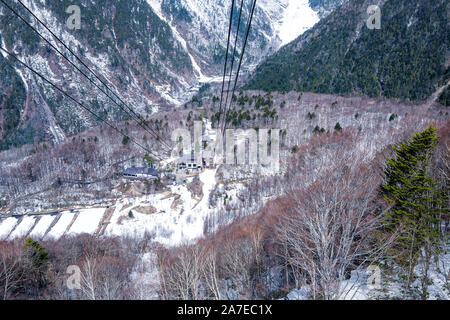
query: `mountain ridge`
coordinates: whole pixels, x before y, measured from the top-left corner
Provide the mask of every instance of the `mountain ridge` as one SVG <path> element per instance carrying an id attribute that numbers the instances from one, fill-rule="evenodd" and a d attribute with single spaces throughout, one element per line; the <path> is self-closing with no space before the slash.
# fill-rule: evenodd
<path id="1" fill-rule="evenodd" d="M 75 1 L 67 0 L 48 2 L 41 0 L 22 0 L 27 7 L 54 32 L 110 87 L 116 92 L 139 114 L 150 114 L 156 111 L 183 105 L 203 83 L 213 80 L 222 74 L 228 24 L 229 4 L 222 0 L 207 1 L 203 0 L 148 0 L 124 1 L 91 0 Z M 44 82 L 15 62 L 13 70 L 6 67 L 12 60 L 3 54 L 0 58 L 0 66 L 9 72 L 1 84 L 3 95 L 0 99 L 0 150 L 30 142 L 51 141 L 56 143 L 65 137 L 95 126 L 98 122 Z M 0 36 L 2 45 L 32 67 L 93 109 L 102 117 L 110 121 L 123 120 L 129 117 L 110 100 L 102 94 L 61 57 L 30 28 L 0 3 Z M 252 25 L 243 71 L 247 72 L 263 58 L 278 49 L 281 43 L 278 32 L 286 7 L 294 0 L 260 0 L 257 9 L 257 14 Z M 18 13 L 78 65 L 77 61 L 17 2 L 5 1 Z M 71 5 L 79 5 L 81 13 L 81 30 L 71 30 L 65 25 L 69 15 L 65 10 Z M 8 94 L 13 88 L 17 87 L 12 105 Z M 19 86 L 10 86 L 22 78 L 25 93 Z M 244 5 L 243 22 L 248 15 L 248 7 Z M 302 32 L 301 21 L 298 32 Z M 234 29 L 237 21 L 233 21 Z"/>
<path id="2" fill-rule="evenodd" d="M 381 11 L 382 26 L 380 30 L 369 30 L 365 24 L 368 18 L 367 9 L 374 2 L 363 0 L 351 0 L 322 20 L 315 26 L 268 58 L 260 64 L 245 87 L 249 89 L 261 89 L 267 91 L 287 91 L 291 90 L 341 94 L 364 94 L 371 97 L 384 96 L 391 98 L 400 98 L 412 100 L 426 100 L 449 76 L 448 65 L 450 41 L 448 30 L 448 19 L 444 16 L 448 9 L 444 1 L 417 0 L 406 3 L 394 0 L 378 1 Z"/>

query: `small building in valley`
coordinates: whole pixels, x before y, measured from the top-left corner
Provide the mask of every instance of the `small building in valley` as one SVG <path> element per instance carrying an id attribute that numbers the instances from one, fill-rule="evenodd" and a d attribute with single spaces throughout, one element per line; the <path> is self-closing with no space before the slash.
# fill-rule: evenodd
<path id="1" fill-rule="evenodd" d="M 160 175 L 159 171 L 153 168 L 139 167 L 134 167 L 124 170 L 123 175 L 124 178 L 132 180 L 148 180 L 152 181 L 157 179 L 161 176 Z"/>
<path id="2" fill-rule="evenodd" d="M 188 174 L 198 172 L 202 170 L 202 164 L 198 163 L 192 154 L 192 155 L 184 155 L 180 157 L 178 161 L 177 166 L 178 171 Z"/>

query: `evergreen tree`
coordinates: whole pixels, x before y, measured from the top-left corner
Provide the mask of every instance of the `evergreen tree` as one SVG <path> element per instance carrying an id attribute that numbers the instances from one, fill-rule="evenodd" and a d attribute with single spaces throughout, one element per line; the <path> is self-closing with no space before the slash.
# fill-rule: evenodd
<path id="1" fill-rule="evenodd" d="M 30 257 L 34 267 L 38 269 L 42 267 L 48 260 L 48 253 L 45 249 L 39 242 L 34 240 L 30 238 L 28 238 L 24 243 L 24 248 Z"/>
<path id="2" fill-rule="evenodd" d="M 130 141 L 130 138 L 127 136 L 123 136 L 122 143 L 124 145 L 128 145 Z"/>
<path id="3" fill-rule="evenodd" d="M 389 122 L 390 122 L 396 119 L 397 117 L 397 115 L 395 114 L 391 114 L 391 116 L 389 118 Z"/>
<path id="4" fill-rule="evenodd" d="M 153 167 L 155 162 L 153 158 L 150 155 L 146 154 L 145 155 L 143 158 L 144 163 L 148 166 L 151 167 Z"/>
<path id="5" fill-rule="evenodd" d="M 29 238 L 24 242 L 25 258 L 24 268 L 25 280 L 24 278 L 27 290 L 31 290 L 37 298 L 41 289 L 45 287 L 47 282 L 46 277 L 47 270 L 48 266 L 47 264 L 49 259 L 49 253 L 39 242 Z"/>
<path id="6" fill-rule="evenodd" d="M 414 279 L 414 269 L 419 260 L 428 266 L 433 250 L 437 248 L 440 240 L 440 236 L 436 225 L 440 223 L 439 216 L 439 208 L 435 183 L 429 176 L 428 169 L 432 152 L 438 141 L 435 128 L 431 126 L 424 131 L 417 133 L 408 141 L 394 147 L 395 152 L 393 157 L 388 159 L 385 169 L 385 180 L 381 187 L 382 193 L 387 200 L 393 204 L 393 208 L 386 214 L 385 223 L 387 232 L 394 232 L 399 236 L 391 250 L 394 260 L 404 271 L 403 275 L 408 291 Z M 422 293 L 426 296 L 426 285 Z"/>

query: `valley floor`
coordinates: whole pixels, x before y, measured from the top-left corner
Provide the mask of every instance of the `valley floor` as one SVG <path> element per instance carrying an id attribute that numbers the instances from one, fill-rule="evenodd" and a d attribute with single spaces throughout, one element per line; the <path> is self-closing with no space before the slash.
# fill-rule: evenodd
<path id="1" fill-rule="evenodd" d="M 0 240 L 11 240 L 27 236 L 42 240 L 86 233 L 87 234 L 102 236 L 129 236 L 141 238 L 147 233 L 152 234 L 155 240 L 163 244 L 173 246 L 192 241 L 202 236 L 205 220 L 211 210 L 208 206 L 209 195 L 216 184 L 215 175 L 216 169 L 207 169 L 199 175 L 202 186 L 202 196 L 198 198 L 194 197 L 186 185 L 171 186 L 170 191 L 133 198 L 121 198 L 113 206 L 105 207 L 87 208 L 71 210 L 50 214 L 29 214 L 21 216 L 0 218 Z"/>

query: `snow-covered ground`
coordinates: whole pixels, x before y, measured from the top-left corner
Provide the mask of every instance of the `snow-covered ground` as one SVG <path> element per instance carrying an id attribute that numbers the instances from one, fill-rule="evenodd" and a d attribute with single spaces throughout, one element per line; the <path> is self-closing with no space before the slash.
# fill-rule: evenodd
<path id="1" fill-rule="evenodd" d="M 152 195 L 131 199 L 124 199 L 117 206 L 110 223 L 105 232 L 106 235 L 124 236 L 136 236 L 140 237 L 144 236 L 146 232 L 153 234 L 156 241 L 166 245 L 177 245 L 197 239 L 203 235 L 204 222 L 210 211 L 208 207 L 208 195 L 215 185 L 215 169 L 207 169 L 199 175 L 200 180 L 203 184 L 203 196 L 200 200 L 194 198 L 186 185 L 182 185 L 172 186 L 169 194 L 162 194 Z M 151 214 L 139 212 L 142 207 L 153 208 L 157 211 Z M 132 217 L 128 216 L 131 210 Z"/>
<path id="2" fill-rule="evenodd" d="M 71 212 L 63 212 L 61 215 L 60 219 L 58 221 L 49 232 L 46 236 L 46 238 L 52 238 L 57 239 L 63 236 L 73 219 L 75 215 L 75 213 Z"/>
<path id="3" fill-rule="evenodd" d="M 100 222 L 105 212 L 105 208 L 95 208 L 91 209 L 81 210 L 77 218 L 73 224 L 67 234 L 77 234 L 86 233 L 91 234 L 95 233 L 98 228 Z"/>
<path id="4" fill-rule="evenodd" d="M 138 296 L 133 297 L 140 300 L 156 300 L 160 298 L 158 291 L 160 288 L 160 280 L 159 271 L 157 267 L 156 255 L 153 253 L 146 253 L 141 256 L 130 277 L 133 286 L 137 295 Z"/>
<path id="5" fill-rule="evenodd" d="M 8 239 L 12 240 L 13 239 L 22 237 L 28 234 L 28 233 L 35 223 L 36 219 L 36 217 L 32 216 L 25 216 L 18 226 L 17 226 L 11 234 Z"/>
<path id="6" fill-rule="evenodd" d="M 283 17 L 279 23 L 277 29 L 278 34 L 282 42 L 282 46 L 292 41 L 309 29 L 311 28 L 320 20 L 318 14 L 313 10 L 311 8 L 308 0 L 287 0 L 287 7 L 283 14 Z"/>
<path id="7" fill-rule="evenodd" d="M 175 246 L 193 241 L 203 236 L 205 220 L 214 209 L 209 207 L 209 195 L 216 186 L 216 169 L 207 169 L 199 175 L 203 196 L 195 197 L 188 185 L 179 185 L 171 186 L 169 191 L 162 193 L 133 198 L 122 198 L 116 203 L 109 223 L 104 233 L 105 236 L 132 236 L 143 237 L 147 231 L 153 235 L 155 241 L 167 246 Z M 29 233 L 32 238 L 41 239 L 54 220 L 59 218 L 58 222 L 52 227 L 46 237 L 57 239 L 64 235 L 75 235 L 83 233 L 95 234 L 108 211 L 106 208 L 87 208 L 76 212 L 66 211 L 61 213 L 59 217 L 51 215 L 42 215 L 37 223 L 38 216 L 25 216 L 18 225 L 19 218 L 11 217 L 0 220 L 0 240 L 19 238 Z M 340 299 L 345 300 L 388 299 L 403 297 L 399 283 L 381 273 L 381 288 L 377 288 L 367 282 L 369 274 L 364 270 L 356 270 L 351 273 L 351 278 L 342 282 Z M 134 269 L 131 278 L 134 286 L 138 288 L 137 293 L 141 299 L 158 299 L 157 290 L 159 283 L 154 253 L 149 252 L 142 255 Z M 429 272 L 432 283 L 429 287 L 430 294 L 429 299 L 449 299 L 450 250 L 446 249 L 439 262 L 439 271 L 433 263 Z M 295 300 L 309 299 L 310 286 L 305 286 L 301 288 L 293 290 L 287 295 L 286 299 Z M 220 183 L 217 187 L 219 191 L 223 189 L 230 199 L 237 199 L 241 184 L 237 183 L 233 188 L 225 190 L 224 185 Z M 419 263 L 415 272 L 420 273 L 422 267 Z M 413 285 L 419 286 L 418 280 Z"/>
<path id="8" fill-rule="evenodd" d="M 402 292 L 402 288 L 399 282 L 384 275 L 381 270 L 380 275 L 381 276 L 378 288 L 372 281 L 368 281 L 369 277 L 372 273 L 364 270 L 355 270 L 351 272 L 351 279 L 342 281 L 340 299 L 343 300 L 363 300 L 386 299 L 399 299 L 412 298 L 409 296 L 405 297 Z M 450 300 L 450 248 L 448 245 L 445 253 L 440 255 L 439 260 L 439 270 L 433 262 L 430 266 L 429 277 L 432 283 L 428 286 L 429 300 Z M 305 286 L 301 288 L 292 290 L 285 299 L 292 300 L 306 300 L 310 299 L 310 286 Z M 417 275 L 421 274 L 422 264 L 420 264 L 414 269 Z M 418 288 L 421 286 L 418 279 L 411 286 Z"/>
<path id="9" fill-rule="evenodd" d="M 43 237 L 53 221 L 54 221 L 55 217 L 56 216 L 46 215 L 41 217 L 41 218 L 34 228 L 30 234 L 30 237 L 37 239 L 39 239 Z"/>
<path id="10" fill-rule="evenodd" d="M 0 33 L 1 43 L 2 48 L 6 48 L 5 49 L 7 48 L 5 43 L 4 40 L 3 35 L 2 37 Z M 2 50 L 0 50 L 0 52 L 4 58 L 8 59 L 9 57 L 9 55 L 5 52 Z"/>
<path id="11" fill-rule="evenodd" d="M 5 240 L 16 225 L 18 223 L 18 219 L 13 217 L 10 217 L 3 220 L 0 220 L 0 240 Z"/>
<path id="12" fill-rule="evenodd" d="M 205 220 L 213 209 L 208 208 L 209 195 L 216 185 L 215 175 L 217 169 L 207 169 L 199 174 L 199 183 L 201 183 L 203 196 L 199 198 L 193 196 L 187 185 L 179 185 L 171 186 L 169 191 L 163 193 L 147 195 L 141 197 L 120 199 L 116 204 L 110 222 L 104 232 L 104 236 L 133 236 L 142 237 L 147 233 L 153 234 L 156 241 L 169 246 L 174 246 L 195 240 L 203 235 Z M 100 223 L 105 216 L 106 208 L 86 208 L 77 212 L 65 211 L 61 213 L 58 221 L 45 236 L 46 239 L 52 238 L 57 239 L 65 235 L 75 235 L 83 233 L 94 234 L 99 230 Z M 42 215 L 36 224 L 37 216 L 25 216 L 19 225 L 14 229 L 19 219 L 15 217 L 0 220 L 0 239 L 4 239 L 10 235 L 8 239 L 19 238 L 28 234 L 32 237 L 42 238 L 57 216 Z"/>

